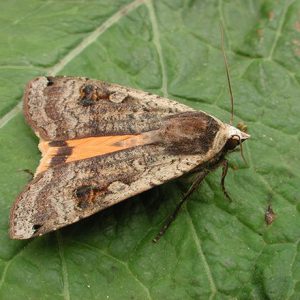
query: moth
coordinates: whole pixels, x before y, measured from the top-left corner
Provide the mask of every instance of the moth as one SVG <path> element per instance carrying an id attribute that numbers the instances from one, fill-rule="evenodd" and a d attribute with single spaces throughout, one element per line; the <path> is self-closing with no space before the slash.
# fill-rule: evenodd
<path id="1" fill-rule="evenodd" d="M 248 139 L 249 135 L 232 126 L 202 111 L 198 111 L 172 100 L 128 87 L 82 77 L 37 77 L 28 83 L 24 97 L 24 113 L 26 120 L 39 138 L 39 147 L 42 157 L 33 179 L 18 196 L 11 210 L 10 219 L 10 238 L 15 239 L 26 239 L 42 235 L 78 221 L 128 198 L 190 172 L 197 172 L 198 184 L 211 171 L 224 164 L 226 154 Z"/>

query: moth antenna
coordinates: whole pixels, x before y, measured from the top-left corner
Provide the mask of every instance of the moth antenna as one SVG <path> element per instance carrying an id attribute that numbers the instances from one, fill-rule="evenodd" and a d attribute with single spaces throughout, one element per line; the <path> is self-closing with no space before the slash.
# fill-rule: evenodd
<path id="1" fill-rule="evenodd" d="M 188 190 L 184 195 L 182 199 L 176 207 L 174 211 L 168 218 L 164 224 L 161 228 L 159 232 L 156 237 L 152 240 L 156 244 L 159 240 L 164 234 L 176 218 L 181 208 L 184 203 L 189 197 L 198 187 L 199 185 L 205 177 L 209 172 L 210 171 L 206 170 L 203 172 L 199 173 L 197 177 Z"/>
<path id="2" fill-rule="evenodd" d="M 227 160 L 225 159 L 223 162 L 222 172 L 221 183 L 221 187 L 224 194 L 229 201 L 233 201 L 232 200 L 225 187 L 225 179 L 228 171 L 229 165 Z"/>
<path id="3" fill-rule="evenodd" d="M 226 72 L 227 79 L 228 83 L 228 87 L 230 95 L 231 105 L 231 110 L 230 125 L 234 124 L 233 123 L 234 111 L 234 99 L 233 94 L 230 77 L 229 68 L 229 67 L 225 51 L 224 46 L 224 32 L 223 28 L 222 23 L 220 23 L 221 41 L 221 47 L 224 61 Z"/>

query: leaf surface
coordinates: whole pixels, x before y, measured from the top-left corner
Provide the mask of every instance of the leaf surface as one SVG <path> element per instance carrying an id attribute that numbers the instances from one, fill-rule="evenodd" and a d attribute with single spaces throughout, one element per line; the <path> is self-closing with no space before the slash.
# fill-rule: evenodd
<path id="1" fill-rule="evenodd" d="M 154 1 L 129 0 L 61 1 L 16 0 L 0 2 L 0 96 L 0 237 L 0 299 L 267 299 L 300 299 L 300 255 L 299 251 L 300 219 L 299 185 L 300 181 L 299 135 L 300 121 L 300 1 L 251 0 L 247 1 L 207 1 L 174 0 Z M 220 43 L 219 22 L 224 26 L 226 46 L 235 98 L 235 122 L 244 121 L 252 137 L 243 146 L 248 165 L 244 164 L 238 152 L 228 155 L 231 168 L 226 179 L 226 184 L 233 201 L 227 202 L 220 188 L 220 170 L 208 176 L 202 186 L 189 200 L 173 224 L 157 245 L 150 242 L 192 181 L 192 177 L 182 178 L 151 190 L 66 228 L 29 241 L 13 241 L 8 238 L 9 210 L 15 198 L 30 178 L 21 169 L 35 170 L 41 157 L 37 147 L 38 140 L 24 121 L 21 111 L 21 101 L 24 85 L 34 76 L 48 74 L 85 76 L 118 83 L 163 95 L 212 114 L 224 121 L 228 121 L 230 116 L 230 104 Z M 269 204 L 277 215 L 272 225 L 266 225 L 264 216 Z"/>

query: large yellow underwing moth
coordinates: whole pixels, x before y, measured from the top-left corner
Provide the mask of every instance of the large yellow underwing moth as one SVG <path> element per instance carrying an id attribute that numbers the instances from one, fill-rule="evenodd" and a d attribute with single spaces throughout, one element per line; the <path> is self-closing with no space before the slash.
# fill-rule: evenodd
<path id="1" fill-rule="evenodd" d="M 198 111 L 172 100 L 148 93 L 119 85 L 81 77 L 37 77 L 27 84 L 24 99 L 24 112 L 26 120 L 40 139 L 39 148 L 42 153 L 42 157 L 33 179 L 18 197 L 11 210 L 10 221 L 10 237 L 14 239 L 26 239 L 41 235 L 78 221 L 128 198 L 191 171 L 197 171 L 201 180 L 210 172 L 224 162 L 226 153 L 247 139 L 249 135 L 230 125 L 222 122 L 216 118 L 202 111 Z"/>

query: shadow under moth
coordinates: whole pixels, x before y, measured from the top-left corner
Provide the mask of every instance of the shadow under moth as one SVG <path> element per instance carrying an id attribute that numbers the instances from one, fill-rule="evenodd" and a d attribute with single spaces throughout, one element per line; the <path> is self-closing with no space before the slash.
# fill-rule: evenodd
<path id="1" fill-rule="evenodd" d="M 41 235 L 78 221 L 128 198 L 189 172 L 197 172 L 198 184 L 211 171 L 224 163 L 226 153 L 240 144 L 250 136 L 246 133 L 207 114 L 166 98 L 119 85 L 81 77 L 37 77 L 27 84 L 24 99 L 24 114 L 27 121 L 40 139 L 39 146 L 42 157 L 33 179 L 18 197 L 11 210 L 10 219 L 10 237 L 14 239 L 26 239 Z"/>

